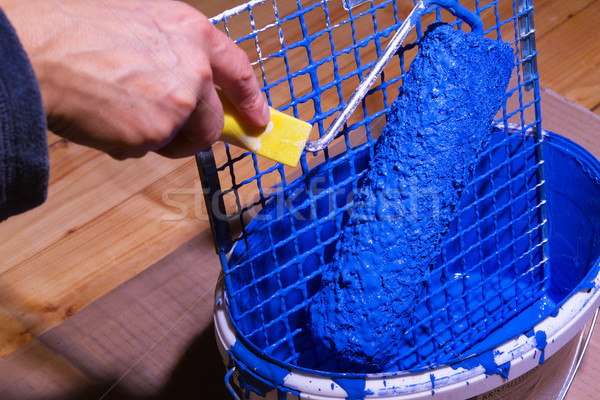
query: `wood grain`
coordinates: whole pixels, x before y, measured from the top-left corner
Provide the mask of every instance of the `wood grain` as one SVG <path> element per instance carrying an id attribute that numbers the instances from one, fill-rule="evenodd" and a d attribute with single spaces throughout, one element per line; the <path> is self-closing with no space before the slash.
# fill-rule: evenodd
<path id="1" fill-rule="evenodd" d="M 600 115 L 600 18 L 600 1 L 593 1 L 576 13 L 565 20 L 538 40 L 539 64 L 541 84 L 554 90 L 569 99 Z"/>

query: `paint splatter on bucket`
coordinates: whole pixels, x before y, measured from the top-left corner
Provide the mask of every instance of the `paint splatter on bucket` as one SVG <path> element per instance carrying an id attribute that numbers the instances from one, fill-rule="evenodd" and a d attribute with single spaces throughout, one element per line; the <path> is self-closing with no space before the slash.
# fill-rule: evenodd
<path id="1" fill-rule="evenodd" d="M 494 123 L 504 127 L 494 133 L 489 150 L 482 153 L 474 177 L 464 190 L 457 215 L 443 239 L 442 251 L 429 275 L 407 330 L 397 344 L 398 356 L 383 365 L 352 365 L 321 346 L 309 335 L 307 309 L 318 288 L 324 267 L 332 259 L 343 224 L 350 214 L 356 184 L 373 152 L 382 117 L 387 113 L 429 23 L 448 22 L 454 29 L 466 30 L 466 25 L 451 12 L 432 7 L 415 29 L 412 45 L 397 53 L 338 137 L 325 151 L 303 153 L 298 169 L 289 169 L 226 145 L 218 154 L 208 150 L 197 157 L 208 213 L 223 271 L 223 280 L 217 291 L 215 318 L 219 343 L 228 371 L 226 379 L 238 396 L 259 399 L 464 398 L 509 393 L 521 382 L 530 383 L 558 357 L 570 357 L 570 343 L 598 305 L 598 276 L 600 249 L 600 169 L 598 161 L 576 145 L 554 134 L 542 135 L 538 73 L 536 69 L 532 2 L 528 1 L 486 0 L 469 3 L 472 13 L 483 18 L 485 37 L 510 43 L 517 65 Z M 395 0 L 317 1 L 251 0 L 211 20 L 246 50 L 272 106 L 311 123 L 321 137 L 335 114 L 363 78 L 406 17 L 405 4 Z M 517 130 L 508 129 L 511 123 L 520 124 Z M 414 202 L 424 200 L 418 190 Z"/>
<path id="2" fill-rule="evenodd" d="M 546 167 L 545 171 L 547 207 L 549 224 L 548 237 L 550 279 L 540 290 L 543 295 L 485 338 L 472 344 L 469 349 L 452 359 L 448 353 L 442 361 L 402 369 L 402 363 L 394 370 L 376 374 L 348 372 L 344 373 L 331 372 L 337 366 L 325 362 L 317 366 L 323 360 L 307 347 L 298 331 L 305 322 L 307 301 L 295 298 L 297 321 L 286 320 L 288 325 L 279 329 L 265 317 L 277 321 L 278 310 L 265 304 L 260 314 L 233 323 L 231 317 L 236 311 L 232 310 L 222 285 L 217 289 L 215 317 L 219 345 L 229 369 L 228 379 L 242 397 L 276 399 L 319 399 L 406 398 L 415 399 L 428 397 L 456 399 L 474 398 L 482 399 L 491 394 L 513 396 L 516 390 L 527 390 L 545 374 L 559 374 L 553 359 L 574 358 L 578 334 L 600 304 L 600 233 L 600 162 L 576 144 L 555 134 L 546 133 L 542 142 Z M 485 199 L 486 192 L 515 180 L 500 170 L 494 161 L 509 158 L 504 152 L 531 152 L 531 161 L 535 150 L 528 139 L 516 135 L 507 146 L 498 146 L 491 154 L 489 162 L 481 161 L 473 180 L 494 172 L 494 188 L 484 184 L 464 196 Z M 310 274 L 308 267 L 271 271 L 265 257 L 262 270 L 254 270 L 252 280 L 277 273 L 278 279 L 264 282 L 265 294 L 280 289 L 278 280 L 298 280 L 298 274 Z M 310 177 L 316 179 L 322 174 L 332 174 L 335 180 L 343 176 L 343 170 L 325 166 Z M 230 256 L 242 260 L 247 251 L 240 241 Z M 269 228 L 273 232 L 286 232 L 291 224 L 279 221 Z M 530 181 L 524 179 L 521 188 L 514 186 L 512 190 L 526 193 L 536 176 L 529 176 Z M 264 343 L 275 343 L 269 348 L 262 348 L 254 330 L 265 336 Z M 503 140 L 503 132 L 495 132 L 491 147 Z M 508 167 L 514 170 L 526 168 L 520 159 Z M 253 298 L 249 292 L 246 300 L 251 303 L 264 301 L 263 297 Z M 265 213 L 277 212 L 277 206 L 265 207 Z M 306 286 L 295 294 L 310 293 L 310 287 Z M 332 236 L 338 227 L 333 223 L 328 233 Z M 255 223 L 259 226 L 269 219 L 257 218 Z M 302 202 L 302 194 L 298 192 L 294 201 Z M 317 208 L 328 207 L 324 201 L 316 204 Z M 293 354 L 293 345 L 303 350 Z M 358 154 L 356 167 L 363 165 Z M 454 250 L 446 246 L 447 257 Z M 536 279 L 530 279 L 529 284 L 537 285 Z M 485 281 L 485 268 L 480 280 Z"/>

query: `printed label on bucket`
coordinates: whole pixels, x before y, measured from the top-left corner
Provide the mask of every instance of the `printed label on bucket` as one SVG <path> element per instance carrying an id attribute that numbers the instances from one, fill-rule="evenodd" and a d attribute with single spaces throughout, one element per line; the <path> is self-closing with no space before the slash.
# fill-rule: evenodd
<path id="1" fill-rule="evenodd" d="M 529 396 L 534 390 L 541 378 L 539 372 L 541 365 L 535 368 L 497 388 L 472 398 L 468 399 L 469 400 L 508 399 L 523 399 Z"/>

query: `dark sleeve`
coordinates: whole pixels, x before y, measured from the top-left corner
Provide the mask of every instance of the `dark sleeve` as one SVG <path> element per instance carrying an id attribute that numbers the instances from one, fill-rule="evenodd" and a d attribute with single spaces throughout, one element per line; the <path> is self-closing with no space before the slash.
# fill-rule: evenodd
<path id="1" fill-rule="evenodd" d="M 41 96 L 36 78 L 27 56 L 5 14 L 0 9 L 0 221 L 33 208 L 44 202 L 47 192 L 49 168 L 46 128 L 46 121 Z"/>

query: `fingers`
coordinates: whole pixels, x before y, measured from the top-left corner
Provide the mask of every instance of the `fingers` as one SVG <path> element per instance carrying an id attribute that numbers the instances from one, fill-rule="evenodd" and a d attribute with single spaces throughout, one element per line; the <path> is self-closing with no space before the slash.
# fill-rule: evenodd
<path id="1" fill-rule="evenodd" d="M 261 91 L 247 56 L 244 51 L 240 48 L 224 34 L 215 28 L 215 32 L 212 36 L 212 42 L 210 60 L 215 83 L 220 86 L 225 95 L 229 99 L 236 109 L 248 122 L 257 126 L 265 126 L 269 123 L 270 114 L 267 102 Z"/>
<path id="2" fill-rule="evenodd" d="M 223 128 L 224 119 L 223 114 L 223 108 L 214 86 L 205 84 L 199 96 L 199 100 L 196 107 L 192 112 L 187 120 L 173 139 L 167 145 L 156 151 L 159 154 L 171 158 L 180 158 L 190 156 L 198 153 L 210 147 L 213 143 L 217 141 Z"/>
<path id="3" fill-rule="evenodd" d="M 199 59 L 205 58 L 210 66 L 211 79 L 202 79 L 197 96 L 198 101 L 197 105 L 185 123 L 174 137 L 172 141 L 156 152 L 162 155 L 172 158 L 184 157 L 195 154 L 209 147 L 218 139 L 223 128 L 223 108 L 216 92 L 214 84 L 220 86 L 223 93 L 230 101 L 243 118 L 253 125 L 264 126 L 269 122 L 270 114 L 267 102 L 260 89 L 247 56 L 238 46 L 206 20 L 206 25 L 202 26 L 205 52 Z"/>

